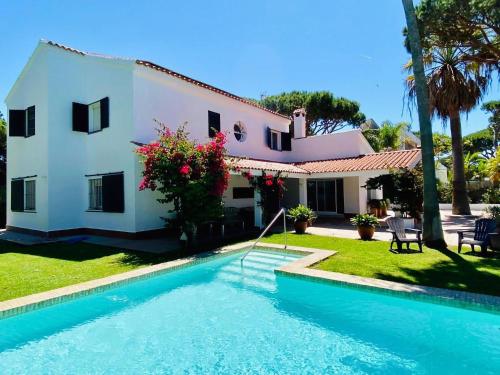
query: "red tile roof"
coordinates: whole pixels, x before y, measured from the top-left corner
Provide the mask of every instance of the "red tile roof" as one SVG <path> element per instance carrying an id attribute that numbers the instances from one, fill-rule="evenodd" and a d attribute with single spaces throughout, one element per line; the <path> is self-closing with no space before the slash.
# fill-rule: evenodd
<path id="1" fill-rule="evenodd" d="M 291 118 L 274 111 L 270 110 L 255 103 L 250 100 L 237 96 L 226 91 L 205 83 L 181 74 L 151 62 L 137 59 L 135 63 L 167 74 L 192 84 L 230 98 L 241 102 L 280 117 L 287 119 L 291 119 Z M 49 45 L 57 47 L 73 53 L 76 53 L 82 55 L 88 55 L 100 57 L 113 58 L 112 56 L 109 56 L 85 52 L 61 44 L 51 41 L 43 41 Z"/>
<path id="2" fill-rule="evenodd" d="M 411 149 L 413 150 L 395 151 L 378 153 L 363 155 L 357 157 L 295 163 L 284 163 L 252 159 L 240 159 L 236 158 L 236 165 L 242 169 L 248 169 L 272 171 L 278 171 L 288 173 L 308 174 L 321 173 L 328 173 L 349 172 L 379 170 L 406 168 L 413 168 L 420 161 L 421 157 L 420 149 Z"/>
<path id="3" fill-rule="evenodd" d="M 318 161 L 311 161 L 294 164 L 310 173 L 343 172 L 378 170 L 405 168 L 412 168 L 420 161 L 421 157 L 420 149 L 410 149 L 412 150 L 395 151 L 376 153 L 358 156 L 359 157 L 335 159 Z"/>
<path id="4" fill-rule="evenodd" d="M 284 163 L 268 161 L 252 159 L 243 159 L 235 158 L 236 160 L 235 162 L 236 166 L 242 169 L 251 169 L 256 170 L 271 171 L 280 172 L 295 173 L 308 174 L 308 171 L 300 168 L 291 163 Z"/>

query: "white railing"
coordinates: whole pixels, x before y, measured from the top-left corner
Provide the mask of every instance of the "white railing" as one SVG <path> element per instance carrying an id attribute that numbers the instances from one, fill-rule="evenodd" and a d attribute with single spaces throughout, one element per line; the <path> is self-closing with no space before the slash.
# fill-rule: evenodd
<path id="1" fill-rule="evenodd" d="M 277 220 L 282 213 L 283 215 L 283 226 L 285 241 L 285 247 L 283 248 L 287 249 L 287 240 L 286 219 L 286 209 L 282 208 L 276 215 L 264 230 L 253 244 L 246 252 L 241 259 L 241 263 L 243 263 L 243 261 L 250 251 L 253 250 L 258 243 L 261 239 L 268 231 Z"/>

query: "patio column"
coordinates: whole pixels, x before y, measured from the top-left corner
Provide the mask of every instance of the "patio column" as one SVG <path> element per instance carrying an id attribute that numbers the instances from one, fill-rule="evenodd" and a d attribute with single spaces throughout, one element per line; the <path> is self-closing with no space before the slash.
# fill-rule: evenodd
<path id="1" fill-rule="evenodd" d="M 307 206 L 307 179 L 303 178 L 300 178 L 299 181 L 299 203 L 305 206 Z"/>
<path id="2" fill-rule="evenodd" d="M 261 197 L 259 192 L 258 189 L 254 189 L 254 225 L 259 228 L 261 229 L 264 227 L 263 224 L 263 215 L 262 208 L 260 204 Z"/>

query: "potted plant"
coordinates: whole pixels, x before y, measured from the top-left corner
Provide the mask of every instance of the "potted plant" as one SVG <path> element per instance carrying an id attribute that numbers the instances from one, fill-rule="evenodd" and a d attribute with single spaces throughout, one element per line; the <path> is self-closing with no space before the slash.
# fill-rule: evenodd
<path id="1" fill-rule="evenodd" d="M 288 212 L 287 216 L 294 221 L 294 226 L 296 234 L 302 234 L 306 232 L 307 227 L 315 218 L 314 212 L 309 208 L 301 204 L 300 203 L 297 207 L 291 208 Z"/>
<path id="2" fill-rule="evenodd" d="M 495 250 L 500 250 L 500 206 L 488 206 L 485 211 L 487 215 L 491 218 L 496 220 L 496 231 L 497 233 L 493 235 L 490 235 L 490 244 L 492 249 Z"/>
<path id="3" fill-rule="evenodd" d="M 370 213 L 376 217 L 379 217 L 381 213 L 381 201 L 377 199 L 371 199 L 368 203 L 368 205 L 370 209 Z"/>
<path id="4" fill-rule="evenodd" d="M 375 226 L 378 225 L 378 219 L 374 216 L 370 214 L 359 214 L 354 217 L 350 219 L 352 224 L 357 227 L 358 234 L 359 234 L 362 240 L 369 240 L 373 237 L 375 230 Z"/>

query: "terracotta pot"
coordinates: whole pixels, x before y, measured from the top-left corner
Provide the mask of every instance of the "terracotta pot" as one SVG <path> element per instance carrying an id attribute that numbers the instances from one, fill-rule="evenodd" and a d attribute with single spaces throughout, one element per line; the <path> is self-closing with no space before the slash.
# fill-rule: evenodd
<path id="1" fill-rule="evenodd" d="M 308 224 L 308 222 L 306 221 L 295 221 L 294 224 L 294 228 L 296 233 L 299 234 L 304 234 L 307 228 Z"/>
<path id="2" fill-rule="evenodd" d="M 359 235 L 362 240 L 368 240 L 372 239 L 375 232 L 375 227 L 373 226 L 357 226 L 357 230 Z"/>

